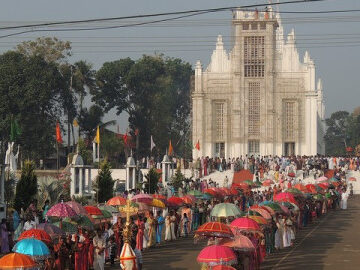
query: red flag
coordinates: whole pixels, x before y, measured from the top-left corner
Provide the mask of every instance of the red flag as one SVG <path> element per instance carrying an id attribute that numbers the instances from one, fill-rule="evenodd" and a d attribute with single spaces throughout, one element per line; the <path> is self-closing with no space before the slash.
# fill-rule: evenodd
<path id="1" fill-rule="evenodd" d="M 59 122 L 57 122 L 56 127 L 56 139 L 57 143 L 63 143 L 62 136 L 61 137 L 61 132 Z"/>
<path id="2" fill-rule="evenodd" d="M 139 134 L 139 129 L 137 127 L 135 130 L 135 136 L 138 136 Z"/>
<path id="3" fill-rule="evenodd" d="M 200 146 L 199 139 L 195 146 L 196 149 L 200 151 Z"/>
<path id="4" fill-rule="evenodd" d="M 169 144 L 168 154 L 170 157 L 173 153 L 173 149 L 172 144 L 170 139 Z"/>
<path id="5" fill-rule="evenodd" d="M 123 136 L 123 140 L 126 147 L 128 143 L 128 136 L 126 132 Z"/>

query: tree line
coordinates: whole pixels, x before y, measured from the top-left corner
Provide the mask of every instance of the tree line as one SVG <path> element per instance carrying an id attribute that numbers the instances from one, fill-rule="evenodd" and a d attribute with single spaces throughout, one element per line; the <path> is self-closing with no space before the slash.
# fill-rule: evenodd
<path id="1" fill-rule="evenodd" d="M 13 50 L 3 53 L 0 57 L 0 135 L 3 153 L 9 140 L 12 119 L 16 119 L 21 131 L 15 142 L 21 146 L 22 159 L 38 160 L 47 158 L 55 153 L 55 125 L 59 121 L 63 133 L 72 146 L 75 142 L 74 125 L 79 127 L 79 135 L 84 141 L 83 148 L 88 151 L 96 132 L 97 125 L 101 126 L 101 156 L 116 159 L 120 158 L 118 154 L 126 148 L 122 139 L 104 129 L 115 121 L 103 122 L 104 115 L 114 108 L 117 115 L 126 112 L 129 117 L 128 136 L 133 137 L 137 130 L 139 138 L 139 156 L 150 156 L 150 135 L 157 145 L 153 155 L 164 153 L 170 139 L 175 142 L 177 154 L 182 155 L 192 145 L 189 138 L 190 116 L 190 78 L 193 73 L 191 65 L 177 58 L 172 58 L 161 55 L 144 55 L 139 59 L 126 58 L 104 63 L 99 70 L 93 69 L 92 64 L 84 60 L 70 63 L 71 43 L 54 38 L 40 38 L 21 43 Z M 86 96 L 91 97 L 92 105 L 84 103 Z M 68 153 L 75 149 L 68 148 Z"/>

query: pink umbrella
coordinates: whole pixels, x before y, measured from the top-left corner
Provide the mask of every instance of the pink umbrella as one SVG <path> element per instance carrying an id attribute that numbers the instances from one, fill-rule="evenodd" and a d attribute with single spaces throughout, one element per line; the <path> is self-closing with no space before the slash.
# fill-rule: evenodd
<path id="1" fill-rule="evenodd" d="M 65 203 L 58 203 L 51 207 L 46 214 L 47 216 L 52 217 L 60 217 L 58 218 L 73 217 L 78 215 L 74 209 Z"/>
<path id="2" fill-rule="evenodd" d="M 235 264 L 237 263 L 237 259 L 235 253 L 228 247 L 217 245 L 211 245 L 213 246 L 208 246 L 203 249 L 199 254 L 196 260 L 200 263 L 204 263 L 208 265 L 213 266 L 221 264 L 230 265 Z"/>
<path id="3" fill-rule="evenodd" d="M 153 198 L 151 195 L 147 194 L 138 194 L 136 195 L 130 199 L 132 200 L 130 201 L 142 203 L 146 203 L 150 204 L 152 202 Z"/>
<path id="4" fill-rule="evenodd" d="M 257 222 L 252 219 L 245 217 L 241 217 L 243 218 L 238 218 L 233 221 L 232 220 L 231 226 L 235 228 L 235 229 L 244 230 L 256 231 L 260 231 L 260 227 Z"/>
<path id="5" fill-rule="evenodd" d="M 249 238 L 241 234 L 236 234 L 234 239 L 222 239 L 219 244 L 233 249 L 237 251 L 254 251 L 255 249 L 254 245 L 253 244 Z"/>
<path id="6" fill-rule="evenodd" d="M 329 179 L 327 177 L 323 176 L 320 177 L 315 180 L 319 182 L 327 181 Z"/>
<path id="7" fill-rule="evenodd" d="M 288 192 L 283 192 L 276 194 L 273 199 L 274 201 L 281 202 L 290 202 L 296 204 L 298 204 L 293 194 Z"/>
<path id="8" fill-rule="evenodd" d="M 250 207 L 251 211 L 259 213 L 260 215 L 266 219 L 272 219 L 272 217 L 270 213 L 266 210 L 261 208 L 251 208 Z"/>
<path id="9" fill-rule="evenodd" d="M 70 206 L 77 214 L 78 215 L 87 215 L 87 213 L 84 207 L 80 204 L 75 201 L 69 201 L 64 204 L 66 204 Z"/>

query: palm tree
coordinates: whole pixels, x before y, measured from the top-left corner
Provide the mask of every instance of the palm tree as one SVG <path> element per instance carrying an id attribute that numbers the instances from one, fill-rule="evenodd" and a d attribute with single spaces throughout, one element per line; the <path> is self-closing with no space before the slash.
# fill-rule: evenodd
<path id="1" fill-rule="evenodd" d="M 58 180 L 58 179 L 51 177 L 42 177 L 38 179 L 38 204 L 40 205 L 44 205 L 45 201 L 49 199 L 50 205 L 53 205 L 60 201 L 61 196 L 65 194 L 65 192 L 64 188 Z"/>

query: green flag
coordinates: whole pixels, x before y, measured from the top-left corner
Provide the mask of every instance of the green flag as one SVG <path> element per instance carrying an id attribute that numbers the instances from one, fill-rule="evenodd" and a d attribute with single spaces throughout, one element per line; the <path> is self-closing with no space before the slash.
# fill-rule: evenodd
<path id="1" fill-rule="evenodd" d="M 21 130 L 16 120 L 12 119 L 11 122 L 10 139 L 11 142 L 14 142 L 19 135 L 21 134 Z"/>

